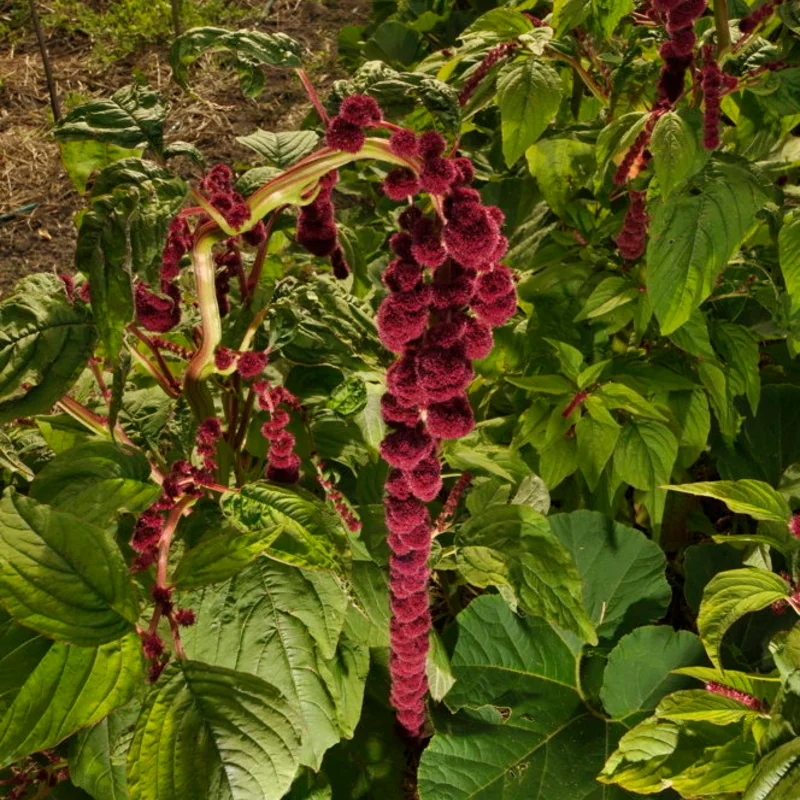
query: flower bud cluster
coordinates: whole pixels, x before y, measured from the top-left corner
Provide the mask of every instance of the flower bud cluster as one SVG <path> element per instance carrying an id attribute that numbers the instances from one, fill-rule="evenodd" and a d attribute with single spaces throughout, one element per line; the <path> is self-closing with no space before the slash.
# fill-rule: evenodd
<path id="1" fill-rule="evenodd" d="M 474 428 L 474 417 L 466 392 L 474 374 L 471 360 L 487 357 L 493 345 L 492 328 L 508 321 L 518 308 L 513 273 L 500 262 L 508 243 L 501 233 L 502 211 L 482 204 L 479 193 L 470 187 L 474 174 L 469 159 L 445 157 L 445 139 L 431 131 L 417 138 L 411 131 L 395 131 L 389 143 L 395 154 L 414 160 L 415 169 L 394 170 L 387 178 L 383 189 L 391 199 L 407 199 L 421 190 L 433 195 L 437 216 L 428 216 L 412 203 L 399 216 L 400 231 L 392 236 L 389 244 L 395 256 L 382 276 L 389 293 L 378 308 L 377 330 L 384 345 L 399 356 L 387 373 L 387 392 L 381 400 L 382 417 L 392 429 L 381 444 L 380 453 L 391 468 L 386 483 L 385 514 L 390 550 L 392 703 L 400 723 L 413 737 L 421 734 L 425 718 L 426 660 L 431 622 L 427 592 L 432 528 L 426 503 L 436 499 L 442 488 L 441 463 L 437 454 L 440 440 L 464 437 Z"/>
<path id="2" fill-rule="evenodd" d="M 199 183 L 199 189 L 206 197 L 210 205 L 218 211 L 225 220 L 232 228 L 237 229 L 250 219 L 250 211 L 241 194 L 235 191 L 233 187 L 233 172 L 226 164 L 216 164 Z"/>
<path id="3" fill-rule="evenodd" d="M 693 54 L 697 41 L 694 26 L 695 20 L 701 16 L 706 8 L 706 0 L 654 0 L 654 7 L 665 21 L 667 32 L 670 38 L 661 46 L 660 53 L 664 61 L 658 85 L 659 95 L 663 99 L 675 104 L 683 92 L 685 74 L 693 60 Z"/>
<path id="4" fill-rule="evenodd" d="M 720 133 L 719 133 L 721 114 L 720 106 L 723 89 L 723 77 L 722 72 L 714 57 L 712 47 L 707 45 L 703 49 L 704 62 L 701 77 L 701 82 L 704 98 L 704 147 L 708 150 L 716 150 L 720 145 Z"/>
<path id="5" fill-rule="evenodd" d="M 647 238 L 648 218 L 646 206 L 646 192 L 629 191 L 629 209 L 625 217 L 622 229 L 616 240 L 620 253 L 624 259 L 632 261 L 640 257 L 645 251 Z"/>
<path id="6" fill-rule="evenodd" d="M 506 42 L 500 44 L 489 50 L 477 67 L 475 71 L 465 83 L 459 94 L 459 104 L 463 107 L 469 100 L 477 88 L 496 64 L 503 60 L 514 56 L 518 48 L 517 42 Z"/>
<path id="7" fill-rule="evenodd" d="M 261 429 L 262 435 L 269 441 L 268 460 L 265 476 L 272 481 L 284 484 L 292 484 L 299 481 L 301 460 L 295 452 L 296 439 L 286 428 L 290 421 L 290 416 L 284 406 L 297 410 L 301 408 L 298 399 L 283 387 L 271 387 L 268 382 L 262 381 L 252 386 L 257 393 L 259 407 L 270 414 L 270 420 L 263 424 Z"/>
<path id="8" fill-rule="evenodd" d="M 8 772 L 9 776 L 0 780 L 0 787 L 9 787 L 3 796 L 7 800 L 23 800 L 23 798 L 30 798 L 51 796 L 51 791 L 59 783 L 69 779 L 69 770 L 63 757 L 51 750 L 44 750 L 15 763 L 3 771 Z"/>
<path id="9" fill-rule="evenodd" d="M 362 524 L 342 494 L 331 480 L 327 478 L 324 472 L 325 464 L 314 457 L 313 462 L 316 472 L 317 480 L 324 491 L 326 498 L 334 507 L 341 520 L 350 531 L 357 532 L 361 530 Z"/>
<path id="10" fill-rule="evenodd" d="M 783 4 L 783 0 L 769 0 L 739 21 L 739 28 L 742 34 L 751 34 L 758 26 L 772 15 L 777 7 Z"/>
<path id="11" fill-rule="evenodd" d="M 313 202 L 301 208 L 298 217 L 296 237 L 298 242 L 312 254 L 319 257 L 330 257 L 334 275 L 337 279 L 344 279 L 349 275 L 350 269 L 338 239 L 338 232 L 335 220 L 332 196 L 333 189 L 338 181 L 338 171 L 331 171 L 320 180 L 318 192 Z M 355 95 L 346 99 L 351 100 L 361 96 Z"/>
<path id="12" fill-rule="evenodd" d="M 710 681 L 705 684 L 705 688 L 708 692 L 732 699 L 755 711 L 764 711 L 765 707 L 762 701 L 750 694 L 733 688 L 715 681 Z"/>

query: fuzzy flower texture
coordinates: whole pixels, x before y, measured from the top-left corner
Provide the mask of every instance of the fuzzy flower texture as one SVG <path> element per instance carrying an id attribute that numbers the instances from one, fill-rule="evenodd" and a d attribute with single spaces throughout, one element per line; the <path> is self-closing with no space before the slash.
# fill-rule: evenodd
<path id="1" fill-rule="evenodd" d="M 386 484 L 385 513 L 390 549 L 392 703 L 399 722 L 411 736 L 420 737 L 425 722 L 426 663 L 431 623 L 428 595 L 429 568 L 432 528 L 427 505 L 442 491 L 441 462 L 438 455 L 440 440 L 464 437 L 474 428 L 474 418 L 466 390 L 473 378 L 472 360 L 487 357 L 493 346 L 492 328 L 507 322 L 518 309 L 514 275 L 501 261 L 508 244 L 500 232 L 504 214 L 497 208 L 483 205 L 478 191 L 470 187 L 475 175 L 470 159 L 446 156 L 446 142 L 437 132 L 427 132 L 418 137 L 412 131 L 393 128 L 389 147 L 410 165 L 389 172 L 382 189 L 390 199 L 407 204 L 399 216 L 400 231 L 392 236 L 389 244 L 394 256 L 381 278 L 389 293 L 378 308 L 377 325 L 382 344 L 399 356 L 387 373 L 387 392 L 382 399 L 382 416 L 392 430 L 381 444 L 381 456 L 391 467 Z M 382 117 L 375 101 L 358 95 L 347 99 L 328 129 L 328 146 L 352 152 L 363 144 L 363 127 L 376 124 Z M 426 214 L 412 199 L 421 191 L 432 196 L 434 213 Z"/>

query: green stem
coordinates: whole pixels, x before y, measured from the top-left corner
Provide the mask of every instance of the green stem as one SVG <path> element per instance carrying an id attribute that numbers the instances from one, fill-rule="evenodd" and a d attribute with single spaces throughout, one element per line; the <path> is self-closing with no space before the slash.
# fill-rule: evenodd
<path id="1" fill-rule="evenodd" d="M 730 47 L 731 43 L 729 21 L 729 16 L 727 0 L 714 0 L 714 14 L 717 37 L 717 56 L 718 60 Z"/>

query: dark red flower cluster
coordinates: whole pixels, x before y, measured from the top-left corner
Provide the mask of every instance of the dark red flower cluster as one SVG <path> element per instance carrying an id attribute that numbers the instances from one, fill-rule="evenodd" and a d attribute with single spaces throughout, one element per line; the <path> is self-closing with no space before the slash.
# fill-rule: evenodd
<path id="1" fill-rule="evenodd" d="M 357 532 L 361 530 L 362 524 L 342 494 L 331 480 L 327 478 L 324 472 L 325 466 L 323 462 L 313 459 L 318 482 L 324 491 L 327 500 L 332 503 L 337 513 L 347 528 L 353 532 Z"/>
<path id="2" fill-rule="evenodd" d="M 225 220 L 232 228 L 237 229 L 250 219 L 250 211 L 241 194 L 235 191 L 233 187 L 233 172 L 226 164 L 216 164 L 199 183 L 199 189 L 206 197 L 210 205 L 221 214 Z"/>
<path id="3" fill-rule="evenodd" d="M 299 481 L 301 460 L 294 450 L 296 442 L 295 437 L 285 429 L 291 419 L 283 405 L 295 409 L 299 408 L 299 400 L 283 387 L 272 387 L 265 380 L 252 386 L 258 395 L 258 403 L 260 408 L 269 412 L 270 420 L 262 425 L 261 432 L 269 442 L 268 461 L 266 472 L 266 478 L 277 483 L 289 484 Z"/>
<path id="4" fill-rule="evenodd" d="M 664 61 L 658 85 L 660 97 L 672 103 L 676 102 L 683 92 L 685 74 L 693 60 L 693 55 L 697 40 L 694 30 L 694 22 L 706 10 L 706 0 L 654 0 L 654 7 L 664 20 L 670 38 L 662 45 L 660 52 Z"/>
<path id="5" fill-rule="evenodd" d="M 783 0 L 769 0 L 753 11 L 747 16 L 741 19 L 739 23 L 740 32 L 746 35 L 752 33 L 758 26 L 772 15 L 777 7 L 783 4 Z"/>
<path id="6" fill-rule="evenodd" d="M 622 229 L 616 240 L 618 248 L 624 259 L 632 261 L 640 257 L 645 252 L 647 237 L 648 219 L 646 204 L 646 192 L 629 191 L 629 208 L 624 221 Z"/>
<path id="7" fill-rule="evenodd" d="M 162 294 L 157 294 L 146 284 L 138 282 L 135 288 L 134 296 L 137 321 L 148 331 L 163 333 L 173 329 L 181 320 L 181 309 L 180 305 L 181 297 L 180 291 L 176 283 L 162 283 Z"/>
<path id="8" fill-rule="evenodd" d="M 762 701 L 750 694 L 733 688 L 715 681 L 710 681 L 705 684 L 705 689 L 711 693 L 730 698 L 756 711 L 764 711 L 765 707 Z"/>
<path id="9" fill-rule="evenodd" d="M 402 231 L 393 235 L 389 244 L 396 257 L 386 268 L 382 279 L 390 293 L 380 305 L 377 317 L 378 334 L 386 347 L 400 356 L 387 372 L 387 392 L 382 399 L 382 416 L 392 429 L 380 446 L 381 455 L 391 468 L 386 483 L 385 516 L 389 533 L 392 613 L 391 642 L 392 701 L 400 724 L 414 737 L 422 734 L 427 686 L 425 666 L 430 625 L 427 590 L 432 529 L 426 504 L 436 498 L 442 489 L 441 464 L 437 454 L 439 440 L 466 436 L 474 427 L 474 416 L 465 391 L 474 375 L 471 360 L 486 357 L 493 346 L 492 328 L 508 321 L 518 308 L 512 270 L 499 262 L 508 247 L 500 229 L 504 217 L 499 209 L 482 205 L 479 193 L 468 185 L 473 181 L 472 164 L 466 159 L 445 157 L 445 140 L 433 131 L 416 138 L 409 132 L 396 131 L 389 144 L 396 153 L 419 159 L 418 173 L 389 176 L 387 194 L 400 198 L 399 186 L 407 184 L 409 193 L 423 190 L 437 197 L 438 216 L 426 216 L 416 205 L 409 205 L 398 217 Z"/>
<path id="10" fill-rule="evenodd" d="M 154 345 L 159 348 L 170 352 L 179 358 L 187 361 L 191 359 L 193 355 L 193 351 L 169 340 L 157 336 L 151 338 Z"/>
<path id="11" fill-rule="evenodd" d="M 23 798 L 30 798 L 51 796 L 51 790 L 59 783 L 69 779 L 69 771 L 64 758 L 54 751 L 50 750 L 45 750 L 16 762 L 5 770 L 6 777 L 0 779 L 0 787 L 9 787 L 3 796 L 7 800 L 23 800 Z"/>
<path id="12" fill-rule="evenodd" d="M 184 255 L 191 250 L 193 243 L 193 235 L 187 219 L 180 214 L 171 221 L 168 231 L 166 242 L 162 253 L 161 276 L 162 283 L 172 281 L 180 274 L 181 261 Z"/>
<path id="13" fill-rule="evenodd" d="M 262 374 L 268 363 L 269 355 L 268 351 L 236 351 L 220 345 L 215 352 L 215 366 L 219 371 L 226 372 L 235 365 L 237 373 L 247 381 L 258 377 Z"/>
<path id="14" fill-rule="evenodd" d="M 345 279 L 351 272 L 338 239 L 338 232 L 335 220 L 332 198 L 333 189 L 338 181 L 338 172 L 332 171 L 320 179 L 318 192 L 313 202 L 301 208 L 298 217 L 296 236 L 298 242 L 312 254 L 319 257 L 330 257 L 334 275 L 338 279 Z"/>
<path id="15" fill-rule="evenodd" d="M 792 517 L 789 523 L 788 527 L 793 536 L 800 538 L 800 513 L 795 513 Z"/>
<path id="16" fill-rule="evenodd" d="M 364 145 L 366 138 L 364 128 L 374 127 L 380 124 L 382 120 L 382 112 L 378 104 L 373 98 L 366 95 L 354 94 L 344 99 L 341 104 L 338 115 L 332 118 L 327 130 L 326 141 L 330 148 L 350 153 L 357 153 Z"/>
<path id="17" fill-rule="evenodd" d="M 489 50 L 477 67 L 475 71 L 465 83 L 459 94 L 459 104 L 463 107 L 469 100 L 477 88 L 494 66 L 501 61 L 512 56 L 516 53 L 518 46 L 517 42 L 506 42 L 500 44 Z"/>
<path id="18" fill-rule="evenodd" d="M 701 81 L 704 97 L 704 147 L 708 150 L 716 150 L 720 145 L 720 123 L 721 115 L 720 106 L 723 87 L 723 76 L 720 68 L 714 57 L 713 48 L 708 45 L 703 48 L 704 62 L 702 72 Z"/>

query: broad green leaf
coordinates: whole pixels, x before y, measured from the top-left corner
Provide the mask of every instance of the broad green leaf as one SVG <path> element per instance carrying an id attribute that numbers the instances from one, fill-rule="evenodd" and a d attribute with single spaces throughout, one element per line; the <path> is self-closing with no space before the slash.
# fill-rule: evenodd
<path id="1" fill-rule="evenodd" d="M 75 254 L 75 266 L 90 280 L 92 307 L 100 334 L 110 358 L 115 359 L 121 348 L 124 328 L 134 317 L 132 280 L 137 274 L 156 287 L 161 255 L 169 224 L 183 203 L 188 189 L 186 182 L 154 164 L 136 159 L 124 159 L 104 169 L 93 186 L 89 208 L 81 218 Z"/>
<path id="2" fill-rule="evenodd" d="M 500 112 L 504 156 L 507 165 L 512 166 L 539 138 L 558 112 L 563 91 L 560 77 L 556 71 L 546 63 L 529 58 L 508 65 L 500 72 L 497 82 L 497 101 Z"/>
<path id="3" fill-rule="evenodd" d="M 664 195 L 668 195 L 692 174 L 697 150 L 697 138 L 693 128 L 681 114 L 669 112 L 660 117 L 654 128 L 649 147 L 652 153 L 655 172 Z"/>
<path id="4" fill-rule="evenodd" d="M 71 387 L 86 366 L 96 340 L 96 331 L 89 309 L 82 303 L 69 304 L 63 292 L 63 284 L 53 276 L 37 276 L 40 280 L 34 285 L 30 280 L 20 284 L 17 292 L 0 302 L 0 423 L 8 422 L 15 418 L 47 412 Z"/>
<path id="5" fill-rule="evenodd" d="M 744 553 L 739 549 L 726 544 L 717 544 L 714 540 L 687 547 L 684 553 L 684 584 L 683 591 L 686 602 L 696 616 L 699 609 L 705 587 L 714 575 L 727 570 L 736 569 L 743 566 Z"/>
<path id="6" fill-rule="evenodd" d="M 579 466 L 579 457 L 577 443 L 575 438 L 560 437 L 540 450 L 539 472 L 549 490 L 553 490 L 565 479 L 578 470 Z"/>
<path id="7" fill-rule="evenodd" d="M 267 552 L 275 535 L 270 531 L 247 533 L 231 530 L 203 540 L 198 545 L 185 551 L 177 565 L 171 579 L 174 585 L 183 590 L 194 589 L 231 578 L 243 569 L 260 554 Z"/>
<path id="8" fill-rule="evenodd" d="M 187 31 L 175 39 L 170 50 L 169 59 L 175 81 L 184 88 L 188 88 L 188 66 L 206 51 L 231 50 L 237 57 L 237 68 L 244 93 L 251 97 L 257 97 L 264 85 L 260 65 L 284 67 L 300 67 L 302 49 L 299 43 L 282 33 L 268 33 L 252 30 L 231 31 L 215 27 L 199 27 Z"/>
<path id="9" fill-rule="evenodd" d="M 792 800 L 797 797 L 800 790 L 800 739 L 796 739 L 782 745 L 767 755 L 758 762 L 741 800 Z"/>
<path id="10" fill-rule="evenodd" d="M 581 510 L 566 514 L 558 514 L 548 518 L 554 533 L 573 555 L 583 582 L 583 603 L 589 617 L 595 625 L 600 639 L 611 639 L 662 617 L 671 600 L 671 590 L 665 576 L 666 560 L 659 546 L 639 531 L 616 522 L 599 512 Z"/>
<path id="11" fill-rule="evenodd" d="M 654 794 L 669 788 L 683 774 L 696 774 L 695 770 L 704 768 L 707 763 L 707 753 L 727 745 L 732 737 L 728 729 L 706 723 L 675 722 L 655 717 L 651 717 L 629 731 L 621 738 L 617 749 L 608 761 L 598 779 L 603 783 L 615 783 L 632 792 L 638 797 L 642 794 Z"/>
<path id="12" fill-rule="evenodd" d="M 644 626 L 621 638 L 610 654 L 603 678 L 603 684 L 600 696 L 606 711 L 612 718 L 621 719 L 642 711 L 652 712 L 658 705 L 671 697 L 670 693 L 693 685 L 688 678 L 672 674 L 672 670 L 685 665 L 702 663 L 706 660 L 702 645 L 697 636 L 687 631 L 675 631 L 669 626 Z M 661 700 L 665 695 L 669 695 L 665 700 Z"/>
<path id="13" fill-rule="evenodd" d="M 300 736 L 295 710 L 285 696 L 273 685 L 254 675 L 189 660 L 169 665 L 145 701 L 127 758 L 127 776 L 130 800 L 281 800 L 297 773 Z"/>
<path id="14" fill-rule="evenodd" d="M 140 702 L 134 701 L 114 711 L 107 717 L 92 727 L 81 731 L 71 740 L 68 759 L 70 778 L 74 784 L 86 790 L 96 800 L 127 800 L 128 796 L 125 766 L 127 751 L 140 710 Z"/>
<path id="15" fill-rule="evenodd" d="M 560 35 L 583 21 L 591 10 L 591 5 L 583 0 L 554 0 L 553 9 L 552 25 Z"/>
<path id="16" fill-rule="evenodd" d="M 719 725 L 727 725 L 739 722 L 745 719 L 753 719 L 762 716 L 762 712 L 753 709 L 737 700 L 701 689 L 694 689 L 674 692 L 661 700 L 656 710 L 657 717 L 673 720 L 700 720 Z"/>
<path id="17" fill-rule="evenodd" d="M 745 789 L 753 772 L 756 749 L 756 743 L 752 735 L 746 733 L 719 747 L 713 749 L 709 760 L 700 762 L 673 779 L 672 786 L 684 796 L 705 795 L 720 796 L 728 793 L 735 794 Z"/>
<path id="18" fill-rule="evenodd" d="M 423 754 L 418 774 L 420 800 L 524 800 L 535 796 L 555 800 L 601 800 L 604 791 L 594 780 L 623 727 L 596 718 L 583 703 L 576 682 L 575 655 L 556 632 L 540 618 L 514 615 L 500 596 L 478 596 L 457 618 L 458 636 L 451 662 L 456 682 L 447 697 L 447 706 L 460 713 L 448 718 L 437 717 L 437 731 Z"/>
<path id="19" fill-rule="evenodd" d="M 655 207 L 649 237 L 647 256 L 648 272 L 647 279 L 648 293 L 663 335 L 669 335 L 687 321 L 692 313 L 710 294 L 716 279 L 748 232 L 766 198 L 760 182 L 747 168 L 735 163 L 711 162 L 694 191 L 684 191 L 662 201 Z"/>
<path id="20" fill-rule="evenodd" d="M 281 168 L 286 168 L 310 153 L 317 145 L 320 137 L 313 131 L 283 131 L 275 133 L 258 129 L 254 133 L 236 138 L 237 142 L 260 155 L 269 163 Z"/>
<path id="21" fill-rule="evenodd" d="M 95 724 L 114 709 L 127 703 L 139 689 L 144 678 L 143 662 L 139 637 L 131 633 L 117 641 L 97 647 L 82 647 L 60 643 L 54 644 L 31 672 L 26 675 L 26 680 L 0 722 L 0 765 L 4 766 L 24 756 L 56 745 L 80 728 Z"/>
<path id="22" fill-rule="evenodd" d="M 758 674 L 751 674 L 735 670 L 724 670 L 711 667 L 695 666 L 693 667 L 682 667 L 673 671 L 677 674 L 691 677 L 704 683 L 711 682 L 716 682 L 745 693 L 755 696 L 767 704 L 771 705 L 781 685 L 781 677 Z"/>
<path id="23" fill-rule="evenodd" d="M 540 141 L 528 148 L 526 156 L 530 173 L 536 180 L 545 199 L 554 212 L 562 217 L 568 215 L 570 200 L 586 183 L 594 171 L 595 167 L 594 148 L 589 144 L 572 139 L 563 139 L 551 138 Z"/>
<path id="24" fill-rule="evenodd" d="M 780 484 L 782 476 L 791 465 L 800 462 L 800 438 L 794 434 L 800 429 L 800 387 L 784 384 L 776 384 L 763 387 L 757 415 L 747 416 L 732 448 L 720 448 L 717 459 L 718 467 L 723 478 L 729 479 L 746 478 L 757 478 L 777 488 Z"/>
<path id="25" fill-rule="evenodd" d="M 670 490 L 698 496 L 712 497 L 723 501 L 731 511 L 748 515 L 758 520 L 788 523 L 792 515 L 791 510 L 786 501 L 780 493 L 764 482 L 747 479 L 736 481 L 701 482 L 690 484 L 675 485 L 664 487 Z"/>
<path id="26" fill-rule="evenodd" d="M 236 528 L 248 534 L 257 534 L 265 537 L 264 550 L 272 557 L 295 565 L 339 570 L 347 555 L 347 536 L 337 515 L 322 501 L 302 489 L 260 483 L 245 485 L 240 491 L 227 493 L 222 497 L 221 504 L 224 514 Z"/>
<path id="27" fill-rule="evenodd" d="M 698 374 L 708 394 L 709 400 L 724 439 L 728 444 L 732 443 L 736 436 L 740 420 L 734 401 L 734 394 L 728 374 L 719 362 L 708 360 L 702 360 L 697 365 Z"/>
<path id="28" fill-rule="evenodd" d="M 29 676 L 40 662 L 53 644 L 51 640 L 29 629 L 19 625 L 9 618 L 5 618 L 0 625 L 0 717 L 9 707 Z"/>
<path id="29" fill-rule="evenodd" d="M 55 639 L 88 646 L 101 644 L 123 636 L 139 619 L 139 600 L 121 553 L 112 538 L 102 529 L 64 512 L 58 511 L 8 489 L 0 501 L 0 602 L 16 621 Z"/>
<path id="30" fill-rule="evenodd" d="M 469 44 L 472 40 L 477 40 L 482 47 L 515 39 L 519 36 L 535 30 L 531 20 L 518 10 L 506 7 L 494 8 L 483 14 L 465 29 L 460 38 L 465 44 Z"/>
<path id="31" fill-rule="evenodd" d="M 790 303 L 792 314 L 797 313 L 800 309 L 800 213 L 794 211 L 785 218 L 778 237 L 780 265 Z"/>
<path id="32" fill-rule="evenodd" d="M 691 391 L 677 392 L 670 393 L 667 402 L 680 430 L 678 460 L 678 467 L 689 468 L 706 448 L 710 431 L 711 423 L 709 405 L 705 392 L 700 389 Z"/>
<path id="33" fill-rule="evenodd" d="M 630 112 L 617 117 L 601 130 L 597 140 L 597 151 L 596 155 L 598 166 L 602 167 L 608 160 L 613 155 L 629 148 L 644 128 L 650 116 L 647 112 Z"/>
<path id="34" fill-rule="evenodd" d="M 712 578 L 705 590 L 697 621 L 698 631 L 713 664 L 720 667 L 720 649 L 723 637 L 732 624 L 747 614 L 765 608 L 778 600 L 786 598 L 790 592 L 789 584 L 781 577 L 764 569 L 752 568 L 744 568 L 720 573 Z"/>
<path id="35" fill-rule="evenodd" d="M 80 193 L 86 192 L 88 183 L 92 175 L 122 158 L 142 157 L 143 149 L 122 148 L 110 143 L 89 139 L 81 140 L 63 140 L 59 142 L 59 149 L 62 163 L 72 183 Z"/>
<path id="36" fill-rule="evenodd" d="M 575 388 L 572 382 L 560 375 L 535 375 L 518 377 L 512 376 L 507 376 L 506 380 L 513 385 L 527 390 L 533 392 L 547 394 L 560 395 L 574 392 Z"/>
<path id="37" fill-rule="evenodd" d="M 442 701 L 454 684 L 455 680 L 447 651 L 437 632 L 433 629 L 430 634 L 430 648 L 428 656 L 427 667 L 428 688 L 432 698 L 438 702 Z"/>
<path id="38" fill-rule="evenodd" d="M 616 472 L 623 481 L 639 489 L 652 490 L 668 482 L 678 451 L 678 442 L 670 429 L 662 423 L 648 421 L 640 422 L 632 420 L 623 427 L 614 456 L 614 467 Z"/>
<path id="39" fill-rule="evenodd" d="M 621 20 L 633 11 L 634 5 L 633 0 L 592 0 L 592 6 L 593 14 L 596 20 L 606 37 L 611 37 Z"/>
<path id="40" fill-rule="evenodd" d="M 256 675 L 275 685 L 297 713 L 302 745 L 296 752 L 301 763 L 317 770 L 325 751 L 343 737 L 351 737 L 359 717 L 369 658 L 367 649 L 342 634 L 349 601 L 343 588 L 334 577 L 325 573 L 302 570 L 263 557 L 228 581 L 185 595 L 182 603 L 197 610 L 197 623 L 183 633 L 184 646 L 190 658 Z"/>
<path id="41" fill-rule="evenodd" d="M 594 289 L 574 321 L 580 321 L 586 319 L 593 319 L 609 313 L 631 302 L 639 297 L 640 293 L 636 286 L 632 285 L 630 281 L 620 276 L 611 276 L 601 281 Z"/>
<path id="42" fill-rule="evenodd" d="M 56 457 L 48 463 L 31 484 L 29 496 L 39 502 L 69 513 L 84 521 L 101 527 L 114 520 L 119 512 L 139 513 L 151 505 L 160 493 L 160 488 L 150 481 L 151 466 L 141 452 L 110 442 L 93 442 L 79 445 Z"/>
<path id="43" fill-rule="evenodd" d="M 587 641 L 596 642 L 594 628 L 582 606 L 581 597 L 581 579 L 571 554 L 553 533 L 547 520 L 528 506 L 513 505 L 490 505 L 460 528 L 456 537 L 458 568 L 467 581 L 479 586 L 508 586 L 513 592 L 521 607 L 528 613 L 544 617 Z"/>
<path id="44" fill-rule="evenodd" d="M 758 337 L 749 329 L 743 326 L 720 321 L 713 327 L 713 338 L 716 349 L 728 365 L 728 378 L 734 395 L 745 395 L 753 412 L 757 412 L 761 388 L 761 381 L 759 371 L 760 350 Z"/>
<path id="45" fill-rule="evenodd" d="M 620 434 L 620 426 L 612 419 L 610 423 L 600 421 L 587 414 L 581 417 L 575 428 L 578 456 L 581 471 L 591 491 L 595 490 L 606 465 L 612 456 Z"/>
<path id="46" fill-rule="evenodd" d="M 594 385 L 612 362 L 609 358 L 595 363 L 582 370 L 577 379 L 578 388 L 583 390 Z"/>
<path id="47" fill-rule="evenodd" d="M 352 417 L 366 409 L 369 401 L 367 386 L 363 379 L 355 376 L 344 381 L 335 388 L 326 402 L 326 407 L 342 417 Z"/>
<path id="48" fill-rule="evenodd" d="M 144 87 L 132 85 L 119 89 L 110 98 L 90 101 L 67 112 L 55 126 L 53 133 L 57 140 L 70 141 L 90 139 L 122 148 L 133 149 L 150 148 L 158 157 L 163 151 L 163 127 L 167 113 L 167 104 L 158 93 Z"/>
<path id="49" fill-rule="evenodd" d="M 601 399 L 609 409 L 621 409 L 635 416 L 653 420 L 666 421 L 666 416 L 653 405 L 638 393 L 624 384 L 615 382 L 607 382 L 600 386 L 594 394 L 597 398 Z"/>

